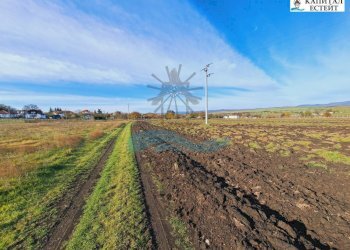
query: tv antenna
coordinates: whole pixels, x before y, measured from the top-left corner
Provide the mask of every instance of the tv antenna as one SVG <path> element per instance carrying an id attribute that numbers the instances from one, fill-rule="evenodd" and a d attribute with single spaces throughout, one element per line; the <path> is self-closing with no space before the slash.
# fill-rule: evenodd
<path id="1" fill-rule="evenodd" d="M 205 72 L 205 123 L 207 126 L 208 122 L 208 78 L 215 73 L 208 73 L 210 65 L 212 65 L 212 63 L 208 63 L 210 64 L 205 65 L 205 67 L 201 70 Z"/>

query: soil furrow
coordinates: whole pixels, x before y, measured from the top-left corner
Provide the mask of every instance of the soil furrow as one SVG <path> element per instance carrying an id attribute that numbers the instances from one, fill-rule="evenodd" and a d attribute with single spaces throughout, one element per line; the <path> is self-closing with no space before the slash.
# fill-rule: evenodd
<path id="1" fill-rule="evenodd" d="M 165 210 L 161 204 L 157 195 L 158 192 L 152 180 L 152 176 L 145 165 L 143 165 L 142 156 L 139 151 L 135 151 L 136 158 L 139 168 L 143 193 L 145 199 L 146 211 L 150 225 L 152 237 L 153 249 L 174 249 L 175 246 L 174 239 L 171 233 L 171 228 L 168 222 L 167 222 Z"/>
<path id="2" fill-rule="evenodd" d="M 301 218 L 290 216 L 293 212 L 284 213 L 283 197 L 281 193 L 290 191 L 295 184 L 291 182 L 287 182 L 277 175 L 275 176 L 241 162 L 228 162 L 224 160 L 214 167 L 212 163 L 228 156 L 224 154 L 202 154 L 189 152 L 160 138 L 156 138 L 156 143 L 166 145 L 165 150 L 158 152 L 153 146 L 143 150 L 142 163 L 151 165 L 152 172 L 164 185 L 164 193 L 160 199 L 163 206 L 183 219 L 189 225 L 194 245 L 198 248 L 212 247 L 217 248 L 266 248 L 279 249 L 283 248 L 294 249 L 333 249 L 324 239 L 325 235 L 310 229 L 308 225 Z M 310 188 L 298 185 L 299 192 L 305 196 L 310 196 L 311 203 L 315 204 L 319 202 L 317 206 L 329 206 L 332 198 L 318 194 Z M 263 190 L 272 193 L 268 197 L 275 201 L 275 206 L 270 206 L 271 202 L 259 199 L 258 195 L 250 189 L 259 183 Z M 136 133 L 156 128 L 145 123 L 138 123 L 135 130 Z M 295 200 L 294 196 L 286 194 L 288 202 Z M 326 214 L 327 207 L 319 211 Z M 226 170 L 236 168 L 234 172 Z M 247 183 L 252 179 L 252 183 Z"/>

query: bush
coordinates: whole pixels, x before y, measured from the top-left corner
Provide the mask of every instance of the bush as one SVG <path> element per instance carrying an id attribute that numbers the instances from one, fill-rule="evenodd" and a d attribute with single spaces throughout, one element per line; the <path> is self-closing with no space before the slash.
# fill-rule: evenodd
<path id="1" fill-rule="evenodd" d="M 94 130 L 96 131 L 92 131 L 89 135 L 89 138 L 93 140 L 100 138 L 103 136 L 104 136 L 104 132 L 100 130 Z"/>

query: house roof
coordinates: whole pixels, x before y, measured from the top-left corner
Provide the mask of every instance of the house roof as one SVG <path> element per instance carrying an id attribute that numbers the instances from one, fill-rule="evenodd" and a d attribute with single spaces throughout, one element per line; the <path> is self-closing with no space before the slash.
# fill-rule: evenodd
<path id="1" fill-rule="evenodd" d="M 33 114 L 31 113 L 38 114 L 43 114 L 42 110 L 30 109 L 29 110 L 25 110 L 25 113 L 29 114 L 27 113 Z"/>
<path id="2" fill-rule="evenodd" d="M 10 113 L 4 110 L 0 110 L 0 114 L 8 114 Z"/>

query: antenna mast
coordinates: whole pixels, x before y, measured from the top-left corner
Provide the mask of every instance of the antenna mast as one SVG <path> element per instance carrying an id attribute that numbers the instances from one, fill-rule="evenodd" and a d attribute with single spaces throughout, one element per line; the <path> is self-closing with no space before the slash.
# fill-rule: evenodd
<path id="1" fill-rule="evenodd" d="M 205 123 L 207 126 L 208 122 L 208 78 L 214 73 L 208 73 L 209 69 L 209 66 L 213 63 L 210 63 L 208 64 L 201 70 L 205 72 Z"/>

